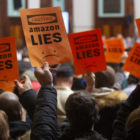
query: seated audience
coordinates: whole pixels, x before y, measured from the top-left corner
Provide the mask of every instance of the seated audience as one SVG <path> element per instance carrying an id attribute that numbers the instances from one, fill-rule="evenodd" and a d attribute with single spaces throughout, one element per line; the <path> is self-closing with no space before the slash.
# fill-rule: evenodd
<path id="1" fill-rule="evenodd" d="M 113 133 L 112 140 L 139 140 L 140 138 L 140 132 L 139 134 L 140 128 L 140 110 L 138 108 L 140 104 L 140 84 L 138 84 L 134 91 L 131 93 L 127 100 L 122 103 L 121 104 L 120 108 L 117 114 L 117 116 L 114 122 L 113 129 Z"/>
<path id="2" fill-rule="evenodd" d="M 121 90 L 115 90 L 113 87 L 115 80 L 115 72 L 111 67 L 107 66 L 107 70 L 105 71 L 95 73 L 95 87 L 98 88 L 94 90 L 91 94 L 96 100 L 99 107 L 100 120 L 96 123 L 95 127 L 95 131 L 96 130 L 100 133 L 105 137 L 109 139 L 111 138 L 112 134 L 112 126 L 113 122 L 116 117 L 117 112 L 120 106 L 120 104 L 122 101 L 127 99 L 128 95 Z"/>
<path id="3" fill-rule="evenodd" d="M 94 125 L 95 123 L 98 119 L 98 108 L 96 102 L 89 94 L 85 92 L 81 92 L 70 95 L 67 101 L 66 102 L 66 107 L 65 105 L 66 113 L 67 117 L 70 123 L 70 125 L 62 132 L 57 131 L 57 96 L 56 91 L 53 87 L 53 80 L 52 75 L 49 69 L 48 63 L 45 63 L 44 67 L 42 68 L 36 68 L 35 73 L 36 76 L 38 80 L 42 87 L 39 91 L 36 102 L 33 119 L 33 124 L 31 134 L 31 139 L 36 140 L 53 140 L 57 139 L 64 140 L 89 140 L 93 139 L 98 140 L 104 140 L 104 138 L 94 130 Z M 18 81 L 16 81 L 16 86 L 17 86 L 19 91 L 20 91 L 21 96 L 23 96 L 28 93 L 30 97 L 34 93 L 31 93 L 31 88 L 28 88 L 27 82 L 25 78 L 25 82 L 22 84 Z M 57 136 L 57 132 L 59 132 L 58 134 Z M 27 108 L 29 107 L 28 105 Z"/>

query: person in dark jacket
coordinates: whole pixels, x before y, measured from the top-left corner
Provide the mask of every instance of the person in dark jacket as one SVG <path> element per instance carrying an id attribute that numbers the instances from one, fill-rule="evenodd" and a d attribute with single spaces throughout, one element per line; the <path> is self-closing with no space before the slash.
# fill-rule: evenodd
<path id="1" fill-rule="evenodd" d="M 69 122 L 70 120 L 70 125 L 62 132 L 58 131 L 57 128 L 57 96 L 56 91 L 53 87 L 53 82 L 52 75 L 49 69 L 48 63 L 45 63 L 44 67 L 42 68 L 36 68 L 35 71 L 35 75 L 42 87 L 39 91 L 36 101 L 33 118 L 33 124 L 31 132 L 31 139 L 34 140 L 87 140 L 104 140 L 104 139 L 101 135 L 94 131 L 94 124 L 95 122 L 98 118 L 98 112 L 97 105 L 94 99 L 90 97 L 91 96 L 84 92 L 76 93 L 72 96 L 69 97 L 67 102 L 66 105 L 66 112 Z M 25 79 L 25 83 L 22 83 L 22 84 L 18 81 L 16 81 L 16 85 L 21 95 L 25 97 L 24 94 L 29 93 L 32 97 L 33 93 L 32 91 L 31 93 L 31 89 L 26 89 L 27 85 L 27 80 L 29 79 Z"/>
<path id="2" fill-rule="evenodd" d="M 96 102 L 90 95 L 90 94 L 83 91 L 84 92 L 80 91 L 82 92 L 75 93 L 69 96 L 69 97 L 67 101 L 65 106 L 66 114 L 67 117 L 70 123 L 70 126 L 64 130 L 63 134 L 61 135 L 60 140 L 81 140 L 79 139 L 86 140 L 103 140 L 104 138 L 98 133 L 94 130 L 94 125 L 95 123 L 98 119 L 99 118 L 98 113 L 98 107 Z"/>
<path id="3" fill-rule="evenodd" d="M 48 63 L 45 63 L 43 68 L 36 68 L 35 71 L 35 75 L 41 85 L 37 98 L 35 100 L 35 94 L 33 90 L 31 88 L 31 83 L 29 78 L 27 77 L 25 77 L 24 83 L 20 83 L 19 81 L 15 81 L 15 83 L 18 89 L 20 95 L 25 99 L 26 97 L 29 98 L 26 100 L 19 99 L 22 100 L 22 104 L 24 102 L 24 106 L 28 112 L 31 118 L 33 121 L 33 123 L 31 133 L 31 140 L 56 140 L 57 138 L 57 95 L 56 91 L 53 87 L 53 80 L 51 72 L 50 73 Z M 34 108 L 34 100 L 36 104 Z M 30 103 L 29 99 L 31 99 L 31 102 L 32 103 Z M 30 112 L 31 109 L 32 115 Z M 26 101 L 27 101 L 27 105 L 26 102 Z"/>
<path id="4" fill-rule="evenodd" d="M 117 112 L 118 112 L 120 105 L 120 104 L 122 101 L 127 99 L 128 95 L 121 90 L 115 90 L 113 87 L 115 80 L 115 71 L 109 66 L 107 66 L 107 70 L 95 73 L 95 85 L 96 89 L 91 94 L 96 100 L 97 103 L 99 107 L 100 120 L 95 124 L 95 130 L 99 132 L 101 134 L 106 138 L 111 139 L 112 135 L 112 133 L 113 127 L 112 129 L 113 121 L 115 120 Z"/>
<path id="5" fill-rule="evenodd" d="M 135 109 L 139 107 L 140 103 L 140 84 L 138 84 L 134 91 L 131 93 L 127 100 L 122 103 L 119 110 L 116 118 L 114 122 L 113 129 L 113 131 L 112 140 L 139 140 L 140 138 L 139 131 L 140 125 L 139 120 L 137 114 L 133 113 L 135 114 L 135 117 L 131 117 L 133 114 L 129 117 L 127 116 L 129 116 L 131 112 L 135 110 Z M 131 126 L 130 126 L 130 122 L 131 122 L 133 121 L 133 123 L 131 123 Z M 134 118 L 134 120 L 131 119 Z M 139 117 L 140 119 L 140 116 Z M 128 121 L 127 119 L 128 118 Z"/>

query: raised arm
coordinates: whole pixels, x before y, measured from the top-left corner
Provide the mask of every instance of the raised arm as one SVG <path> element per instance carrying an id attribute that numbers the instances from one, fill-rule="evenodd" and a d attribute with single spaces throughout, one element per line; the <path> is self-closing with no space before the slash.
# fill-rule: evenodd
<path id="1" fill-rule="evenodd" d="M 95 91 L 95 74 L 90 71 L 87 71 L 89 72 L 85 75 L 86 85 L 86 91 L 90 93 Z"/>
<path id="2" fill-rule="evenodd" d="M 21 82 L 20 82 L 16 80 L 15 83 L 17 90 L 18 88 L 19 99 L 22 105 L 27 111 L 32 121 L 33 117 L 34 109 L 35 107 L 36 95 L 35 91 L 32 89 L 32 85 L 30 80 L 28 76 L 25 75 L 24 78 L 25 79 Z"/>
<path id="3" fill-rule="evenodd" d="M 42 86 L 38 94 L 33 120 L 33 124 L 31 132 L 31 140 L 55 140 L 57 136 L 56 130 L 57 128 L 57 96 L 56 91 L 53 87 L 53 80 L 52 75 L 49 69 L 48 63 L 45 63 L 43 68 L 36 68 L 35 71 L 35 75 L 38 80 Z"/>

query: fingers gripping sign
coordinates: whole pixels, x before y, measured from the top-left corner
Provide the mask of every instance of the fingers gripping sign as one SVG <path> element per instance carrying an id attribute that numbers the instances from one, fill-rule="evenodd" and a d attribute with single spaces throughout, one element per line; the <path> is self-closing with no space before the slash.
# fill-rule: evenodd
<path id="1" fill-rule="evenodd" d="M 53 83 L 53 77 L 51 72 L 50 69 L 48 62 L 45 62 L 43 68 L 39 67 L 35 68 L 35 72 L 34 70 L 35 75 L 39 82 L 42 86 L 45 85 L 51 85 L 52 87 Z"/>
<path id="2" fill-rule="evenodd" d="M 20 95 L 26 91 L 32 89 L 32 86 L 31 81 L 27 75 L 24 75 L 24 80 L 20 82 L 21 81 L 15 80 L 15 84 L 18 89 Z"/>
<path id="3" fill-rule="evenodd" d="M 91 92 L 93 92 L 95 89 L 95 74 L 90 71 L 87 71 L 89 72 L 85 75 L 86 85 L 87 83 L 86 90 L 86 91 Z"/>

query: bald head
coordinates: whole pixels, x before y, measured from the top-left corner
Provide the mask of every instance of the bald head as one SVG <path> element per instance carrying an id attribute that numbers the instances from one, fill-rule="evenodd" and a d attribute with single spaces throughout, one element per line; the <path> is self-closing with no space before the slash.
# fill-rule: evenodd
<path id="1" fill-rule="evenodd" d="M 14 93 L 5 91 L 6 92 L 3 92 L 0 96 L 0 109 L 4 111 L 5 111 L 8 116 L 8 120 L 11 121 L 16 121 L 21 120 L 21 111 L 22 113 L 21 109 L 21 105 L 18 98 Z"/>
<path id="2" fill-rule="evenodd" d="M 1 99 L 5 99 L 14 100 L 18 100 L 18 97 L 13 93 L 8 91 L 4 91 L 0 96 Z"/>

